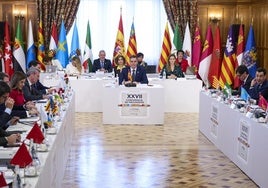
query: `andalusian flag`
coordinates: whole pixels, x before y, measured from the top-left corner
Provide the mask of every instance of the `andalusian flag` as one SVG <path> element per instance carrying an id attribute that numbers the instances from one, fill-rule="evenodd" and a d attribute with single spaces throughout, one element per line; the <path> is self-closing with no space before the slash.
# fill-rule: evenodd
<path id="1" fill-rule="evenodd" d="M 83 66 L 85 70 L 88 68 L 89 72 L 92 72 L 92 67 L 93 59 L 92 50 L 91 39 L 91 35 L 89 22 L 88 20 L 87 27 L 87 31 L 85 45 L 83 59 Z"/>
<path id="2" fill-rule="evenodd" d="M 123 55 L 125 58 L 125 54 L 124 39 L 124 35 L 123 26 L 122 15 L 120 12 L 120 18 L 119 23 L 118 30 L 116 38 L 114 50 L 113 55 L 113 66 L 115 63 L 115 58 L 119 55 Z"/>
<path id="3" fill-rule="evenodd" d="M 134 22 L 133 22 L 131 26 L 131 28 L 129 40 L 128 45 L 126 58 L 126 62 L 129 63 L 130 56 L 138 54 L 137 53 L 137 46 L 135 33 Z"/>
<path id="4" fill-rule="evenodd" d="M 45 65 L 43 61 L 44 56 L 45 52 L 44 41 L 43 31 L 42 22 L 40 19 L 38 30 L 38 45 L 37 60 L 38 61 L 40 65 L 42 70 L 45 70 Z"/>
<path id="5" fill-rule="evenodd" d="M 29 68 L 29 63 L 34 60 L 36 60 L 36 55 L 33 36 L 32 24 L 31 20 L 29 20 L 28 31 L 27 46 L 27 68 Z"/>
<path id="6" fill-rule="evenodd" d="M 161 53 L 158 66 L 158 72 L 162 72 L 161 71 L 166 64 L 167 64 L 169 55 L 170 55 L 171 51 L 171 43 L 169 30 L 168 26 L 168 22 L 167 21 L 165 28 L 163 40 Z"/>
<path id="7" fill-rule="evenodd" d="M 233 30 L 232 26 L 230 26 L 227 38 L 226 47 L 224 54 L 223 61 L 221 67 L 221 72 L 219 82 L 220 80 L 221 84 L 228 83 L 229 85 L 233 85 L 234 81 L 235 73 L 235 69 L 237 62 L 235 50 L 235 43 L 233 34 Z"/>
<path id="8" fill-rule="evenodd" d="M 182 42 L 181 35 L 179 29 L 178 24 L 176 24 L 174 32 L 173 43 L 173 44 L 175 48 L 176 49 L 172 49 L 172 52 L 176 50 L 176 51 L 181 50 L 182 50 Z"/>
<path id="9" fill-rule="evenodd" d="M 68 63 L 69 59 L 68 58 L 68 49 L 66 37 L 66 32 L 63 20 L 62 21 L 60 31 L 58 45 L 57 49 L 56 58 L 57 59 L 61 62 L 61 66 L 62 65 L 64 69 Z"/>
<path id="10" fill-rule="evenodd" d="M 22 72 L 26 73 L 26 60 L 24 50 L 23 39 L 22 35 L 20 19 L 19 18 L 17 25 L 15 40 L 13 50 L 14 61 L 13 62 L 14 67 L 14 71 L 24 71 Z"/>
<path id="11" fill-rule="evenodd" d="M 53 21 L 51 35 L 49 47 L 50 50 L 55 50 L 57 49 L 58 39 L 58 35 L 56 23 L 57 22 Z"/>

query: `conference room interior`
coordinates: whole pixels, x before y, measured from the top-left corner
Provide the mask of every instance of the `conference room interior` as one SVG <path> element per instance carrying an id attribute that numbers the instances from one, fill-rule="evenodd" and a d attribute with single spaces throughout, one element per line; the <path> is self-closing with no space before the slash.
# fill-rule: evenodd
<path id="1" fill-rule="evenodd" d="M 93 77 L 98 79 L 90 79 L 86 77 L 70 77 L 70 86 L 74 92 L 72 96 L 74 101 L 72 108 L 74 115 L 74 121 L 68 146 L 69 153 L 62 157 L 67 161 L 61 172 L 49 172 L 52 180 L 52 187 L 108 187 L 211 187 L 264 187 L 268 186 L 267 180 L 262 175 L 258 178 L 258 174 L 264 171 L 255 169 L 251 159 L 256 154 L 250 155 L 248 162 L 237 162 L 234 155 L 221 148 L 225 143 L 219 143 L 208 130 L 208 136 L 204 130 L 206 125 L 210 126 L 209 117 L 205 120 L 199 116 L 210 112 L 212 107 L 223 108 L 219 101 L 207 99 L 203 88 L 203 82 L 197 79 L 160 80 L 158 74 L 158 65 L 162 47 L 164 28 L 168 19 L 169 29 L 172 37 L 176 23 L 179 23 L 181 37 L 185 34 L 186 23 L 189 22 L 192 39 L 194 34 L 196 24 L 199 24 L 202 43 L 205 39 L 208 26 L 211 26 L 213 34 L 218 26 L 220 30 L 222 53 L 224 53 L 229 27 L 233 26 L 234 32 L 238 34 L 240 24 L 244 25 L 245 41 L 251 25 L 254 29 L 257 51 L 258 66 L 268 69 L 268 39 L 266 33 L 268 26 L 267 16 L 268 10 L 268 2 L 264 0 L 195 0 L 191 1 L 185 0 L 179 2 L 171 0 L 157 0 L 157 5 L 163 3 L 166 19 L 155 23 L 159 30 L 151 39 L 157 38 L 157 47 L 153 44 L 146 46 L 139 45 L 143 39 L 137 41 L 138 51 L 145 52 L 144 60 L 148 62 L 147 73 L 150 85 L 160 85 L 161 92 L 155 91 L 163 101 L 156 101 L 157 106 L 155 111 L 146 111 L 148 119 L 127 122 L 124 118 L 117 117 L 118 113 L 110 113 L 108 108 L 102 109 L 110 105 L 111 95 L 103 94 L 103 89 L 109 91 L 113 90 L 110 84 L 110 77 L 102 79 L 103 75 Z M 25 48 L 27 43 L 28 21 L 32 20 L 35 41 L 37 44 L 37 32 L 40 15 L 45 9 L 41 7 L 47 3 L 51 6 L 53 1 L 49 0 L 0 0 L 0 38 L 4 37 L 4 22 L 8 21 L 10 27 L 11 41 L 15 38 L 17 20 L 21 20 Z M 67 38 L 71 42 L 74 20 L 83 32 L 80 36 L 80 44 L 83 53 L 87 20 L 80 21 L 78 6 L 71 18 L 57 14 L 57 25 L 59 30 L 62 18 L 66 21 Z M 105 49 L 108 59 L 112 59 L 119 18 L 120 6 L 112 16 L 115 30 L 109 33 L 109 43 L 100 42 L 93 47 L 94 59 L 98 58 L 98 50 Z M 126 51 L 127 49 L 130 25 L 133 19 L 135 24 L 139 21 L 132 15 L 128 15 L 123 9 L 123 15 Z M 41 73 L 40 80 L 47 86 L 57 84 L 61 81 L 58 76 L 45 73 Z M 135 8 L 129 12 L 139 14 L 139 8 L 141 0 L 133 1 L 128 6 L 128 0 L 122 1 L 124 10 L 135 4 Z M 45 28 L 45 46 L 49 45 L 51 28 Z M 72 4 L 80 5 L 87 0 L 76 0 Z M 119 107 L 119 102 L 116 97 L 115 104 L 111 109 Z M 116 94 L 122 96 L 127 91 L 123 89 Z M 152 118 L 163 123 L 152 123 Z M 182 14 L 177 13 L 178 9 L 184 10 Z M 236 134 L 233 138 L 235 143 L 238 139 Z M 44 17 L 41 19 L 53 20 L 50 14 L 49 19 Z M 92 20 L 91 29 L 93 33 L 94 24 Z M 146 92 L 145 96 L 151 95 L 151 91 Z M 65 9 L 61 7 L 64 14 L 68 14 Z M 162 112 L 163 116 L 158 116 L 157 112 Z M 154 6 L 154 0 L 148 1 Z M 101 1 L 102 5 L 106 5 L 106 1 Z M 53 173 L 62 175 L 53 177 Z M 237 126 L 240 125 L 240 121 L 236 120 Z M 98 0 L 90 2 L 97 4 Z M 45 185 L 43 181 L 38 185 Z M 142 26 L 138 24 L 136 29 Z M 61 180 L 55 180 L 58 176 Z M 66 7 L 70 6 L 68 1 Z M 226 145 L 230 144 L 226 140 Z"/>

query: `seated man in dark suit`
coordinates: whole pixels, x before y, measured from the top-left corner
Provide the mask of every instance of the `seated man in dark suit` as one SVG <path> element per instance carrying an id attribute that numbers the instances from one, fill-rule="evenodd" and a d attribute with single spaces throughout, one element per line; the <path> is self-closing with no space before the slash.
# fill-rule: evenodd
<path id="1" fill-rule="evenodd" d="M 106 54 L 104 50 L 100 50 L 99 53 L 99 58 L 94 60 L 92 68 L 92 72 L 101 71 L 107 72 L 111 72 L 113 71 L 111 62 L 110 60 L 105 58 Z"/>
<path id="2" fill-rule="evenodd" d="M 266 70 L 263 68 L 258 68 L 256 72 L 256 76 L 251 82 L 250 88 L 248 94 L 249 94 L 251 98 L 255 99 L 258 102 L 260 94 L 267 100 L 268 100 L 268 82 L 266 76 Z"/>
<path id="3" fill-rule="evenodd" d="M 21 137 L 19 133 L 15 134 L 9 133 L 11 132 L 6 132 L 2 127 L 3 124 L 1 123 L 6 123 L 1 121 L 8 120 L 11 118 L 11 111 L 13 107 L 14 103 L 14 100 L 10 98 L 9 97 L 10 88 L 7 83 L 3 82 L 5 81 L 0 81 L 0 104 L 5 106 L 3 107 L 5 107 L 4 111 L 1 111 L 0 118 L 0 146 L 4 146 L 11 145 L 15 144 L 20 141 Z"/>
<path id="4" fill-rule="evenodd" d="M 131 56 L 130 59 L 130 63 L 129 61 L 130 67 L 127 67 L 122 70 L 121 74 L 119 74 L 119 83 L 120 85 L 124 84 L 135 83 L 148 84 L 148 79 L 146 73 L 146 72 L 143 66 L 138 66 L 138 62 L 136 56 Z"/>
<path id="5" fill-rule="evenodd" d="M 44 94 L 53 93 L 51 92 L 55 89 L 50 87 L 45 86 L 39 81 L 40 73 L 40 68 L 41 68 L 39 63 L 35 60 L 34 60 L 30 62 L 29 63 L 29 68 L 33 67 L 39 70 L 37 77 L 38 75 L 38 79 L 34 86 L 36 89 L 40 91 Z"/>
<path id="6" fill-rule="evenodd" d="M 44 94 L 40 91 L 36 89 L 35 85 L 37 81 L 39 78 L 39 70 L 33 67 L 31 67 L 27 72 L 27 78 L 25 82 L 25 84 L 22 90 L 24 95 L 25 100 L 28 101 L 39 100 L 44 99 L 48 99 L 48 96 Z"/>
<path id="7" fill-rule="evenodd" d="M 253 79 L 250 75 L 247 67 L 245 66 L 247 65 L 239 65 L 236 70 L 236 75 L 239 79 L 241 81 L 241 85 L 238 89 L 238 91 L 231 93 L 234 95 L 238 94 L 239 96 L 241 93 L 241 87 L 243 87 L 248 93 L 250 88 L 250 87 L 252 79 Z"/>

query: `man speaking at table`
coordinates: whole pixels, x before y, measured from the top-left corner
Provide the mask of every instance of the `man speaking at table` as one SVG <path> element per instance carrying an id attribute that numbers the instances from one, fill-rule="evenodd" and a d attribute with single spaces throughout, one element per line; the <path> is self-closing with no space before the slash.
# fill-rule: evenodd
<path id="1" fill-rule="evenodd" d="M 148 84 L 148 80 L 145 69 L 141 66 L 138 65 L 137 57 L 134 55 L 130 57 L 130 61 L 129 63 L 130 67 L 127 67 L 122 70 L 121 74 L 119 74 L 119 83 L 120 85 L 124 84 L 124 85 L 133 83 L 136 84 L 140 83 L 143 84 Z"/>

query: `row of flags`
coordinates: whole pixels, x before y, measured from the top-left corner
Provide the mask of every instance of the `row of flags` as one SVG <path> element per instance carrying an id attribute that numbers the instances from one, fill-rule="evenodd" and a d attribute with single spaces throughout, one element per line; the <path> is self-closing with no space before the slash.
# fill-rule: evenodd
<path id="1" fill-rule="evenodd" d="M 33 60 L 37 60 L 40 64 L 42 70 L 45 70 L 45 65 L 43 59 L 45 55 L 45 51 L 43 31 L 42 21 L 39 22 L 38 31 L 38 39 L 37 50 L 34 43 L 33 35 L 32 24 L 31 20 L 29 20 L 28 28 L 27 43 L 27 51 L 25 55 L 24 50 L 22 35 L 20 20 L 19 19 L 16 28 L 16 33 L 14 46 L 12 52 L 10 37 L 10 33 L 7 21 L 6 23 L 5 32 L 5 48 L 3 56 L 4 57 L 3 66 L 3 72 L 8 73 L 10 77 L 15 71 L 21 71 L 25 72 L 28 67 L 29 63 Z M 73 32 L 71 46 L 71 51 L 72 52 L 68 53 L 68 46 L 66 36 L 66 31 L 63 20 L 60 26 L 59 34 L 58 36 L 57 27 L 55 21 L 53 21 L 49 46 L 49 50 L 55 50 L 56 54 L 55 58 L 59 60 L 64 68 L 68 65 L 71 55 L 77 55 L 77 50 L 80 50 L 79 38 L 77 26 L 75 21 L 73 28 Z M 115 44 L 113 55 L 113 61 L 118 55 L 122 55 L 126 58 L 126 62 L 128 62 L 131 55 L 137 55 L 137 45 L 135 33 L 134 21 L 132 22 L 127 52 L 125 52 L 124 39 L 124 33 L 122 15 L 120 14 L 119 24 Z M 90 26 L 88 21 L 87 26 L 86 39 L 85 44 L 84 51 L 81 58 L 82 65 L 91 72 L 92 70 L 93 57 L 92 53 L 91 36 Z"/>
<path id="2" fill-rule="evenodd" d="M 43 59 L 45 55 L 45 51 L 43 31 L 42 21 L 39 22 L 37 37 L 38 35 L 38 40 L 37 49 L 34 43 L 33 34 L 32 23 L 29 19 L 27 39 L 27 50 L 25 55 L 21 26 L 21 22 L 19 19 L 16 26 L 16 31 L 13 48 L 12 49 L 10 35 L 10 30 L 9 26 L 7 22 L 5 22 L 4 43 L 4 48 L 3 53 L 0 60 L 2 64 L 2 71 L 7 73 L 10 77 L 16 71 L 21 71 L 25 73 L 31 61 L 36 60 L 40 63 L 42 70 L 45 70 L 45 65 Z M 56 50 L 56 57 L 61 63 L 64 68 L 69 62 L 69 56 L 67 43 L 66 36 L 66 31 L 63 20 L 60 27 L 59 36 L 58 38 L 57 26 L 55 22 L 53 22 L 51 35 L 49 47 L 50 50 Z M 91 49 L 91 44 L 90 27 L 88 21 L 86 37 L 85 47 L 82 59 L 83 66 L 86 68 L 92 69 L 92 65 L 93 59 Z M 76 51 L 80 49 L 79 42 L 78 32 L 77 27 L 75 22 L 74 27 L 72 40 L 71 47 L 71 53 L 76 53 Z"/>
<path id="3" fill-rule="evenodd" d="M 171 41 L 167 22 L 165 27 L 162 48 L 158 66 L 158 71 L 160 71 L 168 61 L 168 56 L 176 50 L 182 50 L 186 53 L 189 66 L 195 67 L 197 76 L 203 81 L 206 86 L 216 88 L 220 87 L 223 88 L 226 83 L 230 85 L 234 88 L 236 88 L 240 85 L 240 81 L 235 76 L 236 67 L 242 64 L 246 65 L 248 67 L 250 75 L 254 78 L 257 67 L 256 47 L 254 35 L 253 26 L 251 25 L 249 30 L 247 42 L 245 48 L 245 42 L 243 26 L 240 24 L 238 37 L 234 35 L 234 25 L 231 25 L 229 29 L 225 49 L 222 58 L 221 51 L 221 42 L 219 25 L 217 25 L 213 37 L 211 25 L 208 25 L 204 42 L 202 47 L 199 26 L 196 26 L 193 41 L 192 43 L 188 22 L 186 25 L 184 39 L 182 42 L 177 23 L 174 31 L 173 45 Z M 237 42 L 234 38 L 238 38 Z"/>

